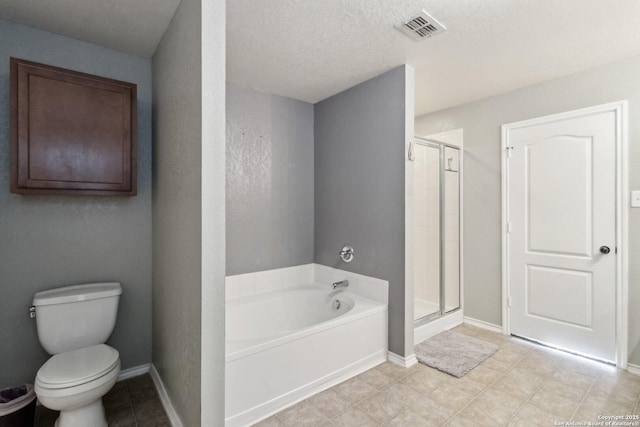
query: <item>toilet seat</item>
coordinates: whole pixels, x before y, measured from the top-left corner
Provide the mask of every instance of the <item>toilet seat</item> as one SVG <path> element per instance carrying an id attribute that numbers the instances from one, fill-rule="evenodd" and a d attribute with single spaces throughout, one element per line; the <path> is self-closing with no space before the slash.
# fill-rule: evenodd
<path id="1" fill-rule="evenodd" d="M 78 386 L 89 383 L 107 375 L 115 369 L 119 369 L 119 355 L 118 351 L 104 344 L 97 345 L 54 355 L 41 367 L 36 376 L 36 385 L 38 388 L 51 390 L 64 389 Z"/>

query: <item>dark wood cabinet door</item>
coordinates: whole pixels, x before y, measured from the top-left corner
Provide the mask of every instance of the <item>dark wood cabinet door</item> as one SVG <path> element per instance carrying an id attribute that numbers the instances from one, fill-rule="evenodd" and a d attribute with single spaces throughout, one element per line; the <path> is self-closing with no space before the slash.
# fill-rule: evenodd
<path id="1" fill-rule="evenodd" d="M 11 58 L 11 192 L 25 194 L 136 195 L 136 114 L 137 96 L 136 85 L 22 60 Z"/>

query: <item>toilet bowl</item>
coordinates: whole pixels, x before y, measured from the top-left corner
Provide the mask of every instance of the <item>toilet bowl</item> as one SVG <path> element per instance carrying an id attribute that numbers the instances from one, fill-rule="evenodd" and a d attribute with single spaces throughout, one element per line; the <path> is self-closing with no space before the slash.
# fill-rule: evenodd
<path id="1" fill-rule="evenodd" d="M 107 427 L 107 423 L 102 398 L 116 383 L 120 370 L 119 352 L 105 343 L 114 328 L 119 298 L 122 291 L 119 283 L 98 283 L 100 284 L 77 285 L 41 292 L 35 295 L 34 302 L 39 340 L 47 352 L 53 355 L 39 370 L 36 376 L 34 390 L 41 404 L 46 407 L 60 412 L 55 427 Z"/>
<path id="2" fill-rule="evenodd" d="M 60 416 L 55 427 L 62 426 L 76 427 L 85 426 L 106 427 L 107 425 L 101 398 L 115 385 L 120 371 L 120 363 L 118 351 L 104 344 L 98 345 L 56 355 L 50 358 L 39 370 L 35 382 L 35 391 L 40 401 L 45 407 L 60 411 Z"/>

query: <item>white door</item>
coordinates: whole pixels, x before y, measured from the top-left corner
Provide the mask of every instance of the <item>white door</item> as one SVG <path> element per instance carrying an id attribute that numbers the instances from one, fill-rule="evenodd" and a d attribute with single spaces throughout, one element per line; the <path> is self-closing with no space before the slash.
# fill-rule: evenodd
<path id="1" fill-rule="evenodd" d="M 560 115 L 528 126 L 510 128 L 506 125 L 507 157 L 506 163 L 507 183 L 507 270 L 510 332 L 513 334 L 604 360 L 616 362 L 616 157 L 617 127 L 615 110 L 597 112 Z"/>

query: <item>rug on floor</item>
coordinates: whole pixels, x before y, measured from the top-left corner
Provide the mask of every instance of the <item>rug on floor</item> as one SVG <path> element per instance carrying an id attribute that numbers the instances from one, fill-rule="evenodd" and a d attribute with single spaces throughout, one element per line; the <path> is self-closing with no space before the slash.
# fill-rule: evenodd
<path id="1" fill-rule="evenodd" d="M 451 331 L 444 331 L 415 346 L 415 352 L 417 360 L 422 363 L 458 378 L 462 377 L 498 350 L 498 346 L 481 340 Z"/>

